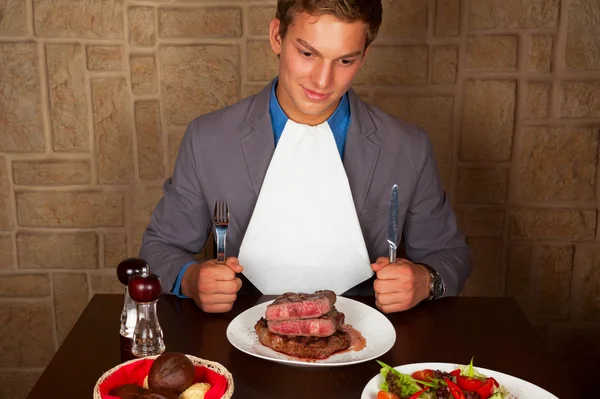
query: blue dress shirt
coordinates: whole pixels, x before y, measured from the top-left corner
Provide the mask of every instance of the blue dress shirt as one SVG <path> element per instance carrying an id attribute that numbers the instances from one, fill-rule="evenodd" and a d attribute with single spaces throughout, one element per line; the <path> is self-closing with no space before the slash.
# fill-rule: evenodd
<path id="1" fill-rule="evenodd" d="M 344 155 L 344 149 L 347 132 L 350 121 L 350 108 L 347 92 L 342 98 L 337 108 L 327 121 L 332 132 L 339 152 L 342 159 Z M 289 119 L 279 104 L 275 91 L 278 83 L 278 78 L 272 86 L 270 97 L 269 108 L 274 136 L 275 146 L 277 146 L 278 142 L 281 137 L 286 124 Z M 181 291 L 181 281 L 187 268 L 197 262 L 190 262 L 181 269 L 178 275 L 172 290 L 174 294 L 181 298 L 187 298 Z"/>

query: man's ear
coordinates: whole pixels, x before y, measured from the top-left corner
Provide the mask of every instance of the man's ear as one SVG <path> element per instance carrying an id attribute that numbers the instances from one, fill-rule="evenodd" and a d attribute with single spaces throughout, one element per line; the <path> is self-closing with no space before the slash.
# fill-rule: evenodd
<path id="1" fill-rule="evenodd" d="M 271 21 L 270 25 L 269 36 L 271 47 L 275 54 L 278 56 L 281 54 L 282 43 L 282 39 L 280 33 L 280 20 L 276 18 Z"/>

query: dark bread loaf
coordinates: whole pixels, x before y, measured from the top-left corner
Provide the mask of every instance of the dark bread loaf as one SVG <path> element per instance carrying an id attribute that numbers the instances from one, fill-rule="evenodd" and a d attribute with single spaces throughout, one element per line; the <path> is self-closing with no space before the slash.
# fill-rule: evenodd
<path id="1" fill-rule="evenodd" d="M 173 352 L 166 352 L 155 359 L 148 373 L 148 385 L 151 390 L 167 390 L 179 395 L 194 383 L 195 373 L 194 363 L 188 357 L 181 353 Z"/>
<path id="2" fill-rule="evenodd" d="M 124 384 L 113 389 L 108 393 L 112 396 L 115 396 L 121 399 L 138 399 L 139 395 L 145 392 L 145 389 L 135 384 Z"/>

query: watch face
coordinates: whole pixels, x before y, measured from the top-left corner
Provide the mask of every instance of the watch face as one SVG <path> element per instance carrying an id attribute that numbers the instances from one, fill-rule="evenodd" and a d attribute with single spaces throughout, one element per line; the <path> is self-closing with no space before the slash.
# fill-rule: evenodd
<path id="1" fill-rule="evenodd" d="M 430 295 L 428 299 L 435 299 L 441 297 L 446 291 L 446 287 L 442 279 L 441 275 L 438 274 L 436 270 L 426 264 L 422 264 L 429 272 L 430 278 L 429 287 Z"/>
<path id="2" fill-rule="evenodd" d="M 433 296 L 436 298 L 442 296 L 445 292 L 446 288 L 442 280 L 440 275 L 436 275 L 433 281 Z"/>

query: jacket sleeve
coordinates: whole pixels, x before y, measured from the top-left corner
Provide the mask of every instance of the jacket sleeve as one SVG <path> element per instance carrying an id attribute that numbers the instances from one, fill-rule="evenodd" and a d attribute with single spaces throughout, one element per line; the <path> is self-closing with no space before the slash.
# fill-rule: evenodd
<path id="1" fill-rule="evenodd" d="M 195 254 L 199 252 L 204 246 L 212 225 L 212 221 L 208 205 L 203 193 L 199 178 L 200 164 L 198 160 L 198 140 L 197 123 L 195 119 L 187 128 L 180 146 L 172 177 L 166 180 L 163 187 L 164 194 L 153 211 L 149 225 L 143 235 L 141 248 L 139 256 L 148 262 L 151 271 L 161 278 L 164 291 L 171 292 L 179 272 L 186 264 L 196 261 Z"/>
<path id="2" fill-rule="evenodd" d="M 417 187 L 408 210 L 404 230 L 405 247 L 408 258 L 413 262 L 424 263 L 434 268 L 441 276 L 447 288 L 445 296 L 455 296 L 459 294 L 471 272 L 472 264 L 470 252 L 464 236 L 458 227 L 453 210 L 441 184 L 432 145 L 426 133 L 421 131 L 417 162 Z"/>

